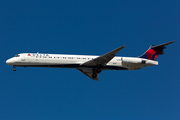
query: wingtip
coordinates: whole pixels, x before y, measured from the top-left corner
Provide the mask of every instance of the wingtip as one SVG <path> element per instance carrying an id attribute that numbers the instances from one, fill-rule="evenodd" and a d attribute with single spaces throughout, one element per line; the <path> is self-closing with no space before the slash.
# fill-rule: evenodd
<path id="1" fill-rule="evenodd" d="M 120 47 L 122 49 L 128 46 L 124 45 Z"/>

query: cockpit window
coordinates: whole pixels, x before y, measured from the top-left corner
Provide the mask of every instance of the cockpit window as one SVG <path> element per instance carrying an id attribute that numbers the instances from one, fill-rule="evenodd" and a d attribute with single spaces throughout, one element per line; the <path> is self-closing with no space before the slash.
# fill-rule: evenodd
<path id="1" fill-rule="evenodd" d="M 14 56 L 16 57 L 20 57 L 20 55 L 18 54 L 16 55 Z"/>

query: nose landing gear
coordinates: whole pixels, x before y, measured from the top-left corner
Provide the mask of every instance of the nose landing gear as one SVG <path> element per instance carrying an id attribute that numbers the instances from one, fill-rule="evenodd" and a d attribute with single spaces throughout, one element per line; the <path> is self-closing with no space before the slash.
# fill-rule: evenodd
<path id="1" fill-rule="evenodd" d="M 16 69 L 14 65 L 13 67 L 13 71 L 16 71 Z"/>

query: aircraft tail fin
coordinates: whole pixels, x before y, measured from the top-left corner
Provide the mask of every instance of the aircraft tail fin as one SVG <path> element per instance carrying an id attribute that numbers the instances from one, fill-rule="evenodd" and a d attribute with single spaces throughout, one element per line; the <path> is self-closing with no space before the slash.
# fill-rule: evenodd
<path id="1" fill-rule="evenodd" d="M 163 55 L 164 53 L 164 49 L 167 47 L 164 47 L 170 44 L 175 42 L 176 41 L 172 41 L 170 42 L 158 45 L 153 46 L 155 45 L 150 46 L 150 47 L 144 54 L 139 57 L 139 58 L 143 58 L 151 60 L 154 60 L 155 61 L 159 55 Z"/>

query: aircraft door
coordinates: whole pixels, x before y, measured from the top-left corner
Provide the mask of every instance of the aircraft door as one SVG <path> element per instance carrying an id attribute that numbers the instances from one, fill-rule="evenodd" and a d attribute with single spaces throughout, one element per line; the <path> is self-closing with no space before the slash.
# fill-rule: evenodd
<path id="1" fill-rule="evenodd" d="M 25 61 L 25 55 L 21 55 L 21 61 Z"/>
<path id="2" fill-rule="evenodd" d="M 38 56 L 36 56 L 36 61 L 38 61 Z"/>
<path id="3" fill-rule="evenodd" d="M 116 65 L 117 64 L 117 60 L 114 58 L 113 60 L 112 58 L 113 65 Z"/>

